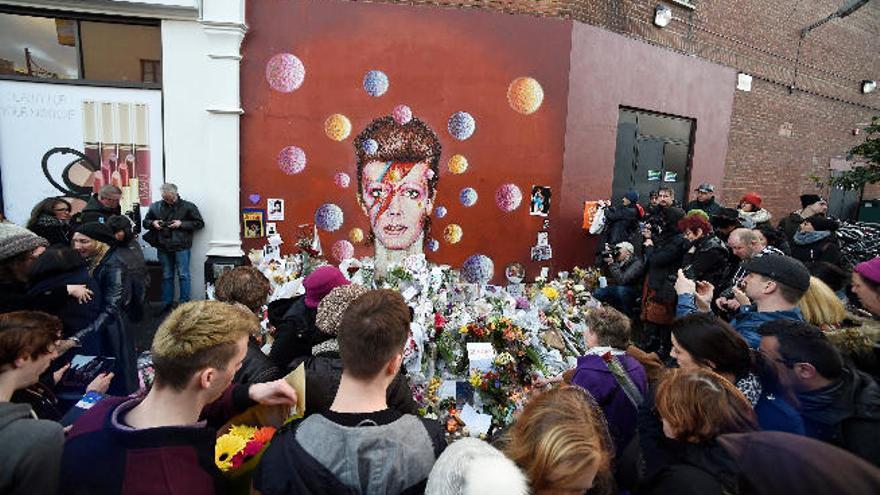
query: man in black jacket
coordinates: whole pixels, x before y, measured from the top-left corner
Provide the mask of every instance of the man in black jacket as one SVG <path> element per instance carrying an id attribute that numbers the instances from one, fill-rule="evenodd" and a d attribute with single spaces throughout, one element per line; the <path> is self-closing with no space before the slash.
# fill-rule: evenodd
<path id="1" fill-rule="evenodd" d="M 597 299 L 607 303 L 630 317 L 636 317 L 634 307 L 641 290 L 645 270 L 645 266 L 640 256 L 634 255 L 634 246 L 628 242 L 620 242 L 609 252 L 604 253 L 603 260 L 606 266 L 605 270 L 609 279 L 608 286 L 597 289 L 594 294 Z"/>
<path id="2" fill-rule="evenodd" d="M 181 304 L 190 300 L 190 253 L 194 232 L 204 227 L 204 222 L 197 207 L 192 203 L 181 199 L 178 194 L 176 184 L 166 183 L 161 186 L 162 200 L 152 203 L 143 221 L 143 227 L 148 230 L 143 239 L 157 249 L 163 272 L 162 279 L 162 307 L 160 312 L 164 312 L 171 308 L 174 296 L 174 281 L 175 269 L 179 278 L 179 300 Z"/>
<path id="3" fill-rule="evenodd" d="M 84 208 L 75 218 L 74 222 L 78 225 L 92 222 L 105 223 L 112 215 L 121 215 L 120 199 L 123 191 L 118 187 L 109 184 L 103 186 L 97 194 L 92 195 Z"/>
<path id="4" fill-rule="evenodd" d="M 704 183 L 699 185 L 695 191 L 697 195 L 696 199 L 688 203 L 685 209 L 686 212 L 696 209 L 706 212 L 710 217 L 719 213 L 723 207 L 723 206 L 716 202 L 714 194 L 714 186 L 708 183 Z"/>
<path id="5" fill-rule="evenodd" d="M 796 394 L 806 431 L 806 435 L 838 446 L 880 467 L 880 387 L 871 376 L 845 364 L 836 348 L 819 328 L 802 321 L 780 319 L 768 322 L 760 327 L 761 341 L 760 348 L 762 353 L 773 362 L 783 384 L 792 388 Z"/>

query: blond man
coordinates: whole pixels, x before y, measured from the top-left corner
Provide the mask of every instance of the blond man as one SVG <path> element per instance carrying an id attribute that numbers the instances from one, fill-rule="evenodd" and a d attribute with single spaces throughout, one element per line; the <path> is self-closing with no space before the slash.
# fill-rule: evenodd
<path id="1" fill-rule="evenodd" d="M 213 301 L 199 301 L 181 305 L 162 323 L 153 340 L 152 351 L 156 382 L 145 398 L 112 397 L 103 399 L 79 419 L 69 434 L 63 455 L 61 481 L 66 493 L 112 494 L 135 493 L 147 494 L 184 493 L 210 494 L 227 492 L 226 482 L 214 463 L 215 430 L 235 414 L 256 403 L 293 405 L 296 401 L 295 391 L 283 380 L 246 386 L 230 385 L 245 355 L 248 337 L 258 329 L 257 317 L 243 306 Z"/>

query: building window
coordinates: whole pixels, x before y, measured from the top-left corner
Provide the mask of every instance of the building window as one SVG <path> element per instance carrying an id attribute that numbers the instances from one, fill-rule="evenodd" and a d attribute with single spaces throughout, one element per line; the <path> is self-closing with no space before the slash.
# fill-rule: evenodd
<path id="1" fill-rule="evenodd" d="M 161 83 L 161 66 L 159 60 L 148 60 L 140 59 L 141 67 L 141 81 L 149 83 Z"/>
<path id="2" fill-rule="evenodd" d="M 0 12 L 0 77 L 11 76 L 22 78 L 100 81 L 161 84 L 161 32 L 158 24 L 104 17 L 52 17 L 47 15 Z"/>

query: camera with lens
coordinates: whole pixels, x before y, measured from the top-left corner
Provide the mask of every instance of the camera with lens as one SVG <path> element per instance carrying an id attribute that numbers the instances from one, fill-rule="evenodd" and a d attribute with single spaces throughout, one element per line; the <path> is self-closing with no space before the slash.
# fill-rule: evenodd
<path id="1" fill-rule="evenodd" d="M 616 246 L 607 246 L 600 254 L 602 258 L 606 258 L 610 257 L 616 259 L 620 252 L 620 247 Z"/>

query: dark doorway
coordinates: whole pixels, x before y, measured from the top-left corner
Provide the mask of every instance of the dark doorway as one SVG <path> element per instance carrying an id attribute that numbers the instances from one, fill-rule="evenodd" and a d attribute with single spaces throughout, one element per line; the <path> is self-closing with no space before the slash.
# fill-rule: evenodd
<path id="1" fill-rule="evenodd" d="M 634 189 L 640 193 L 640 202 L 647 203 L 649 192 L 658 190 L 662 186 L 670 186 L 675 192 L 675 198 L 684 203 L 689 186 L 692 152 L 692 139 L 695 123 L 693 119 L 667 115 L 636 109 L 621 107 L 619 111 L 614 174 L 612 186 L 612 200 L 617 201 L 630 189 Z"/>

